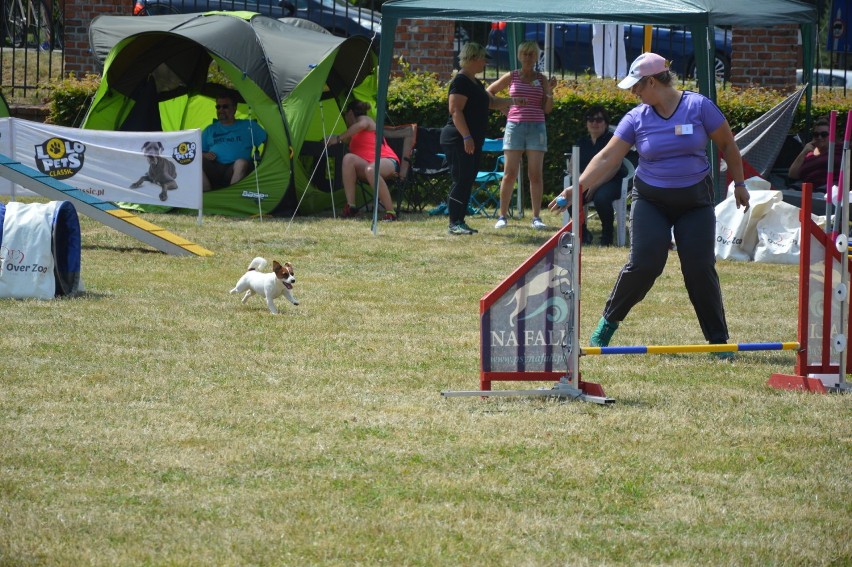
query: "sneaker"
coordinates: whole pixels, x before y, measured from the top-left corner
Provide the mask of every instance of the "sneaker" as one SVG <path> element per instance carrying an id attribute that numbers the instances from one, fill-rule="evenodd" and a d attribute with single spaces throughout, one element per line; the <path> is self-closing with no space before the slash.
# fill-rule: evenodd
<path id="1" fill-rule="evenodd" d="M 547 228 L 546 224 L 538 217 L 533 217 L 531 224 L 532 228 L 533 228 L 537 230 L 542 230 Z"/>
<path id="2" fill-rule="evenodd" d="M 467 226 L 462 223 L 458 223 L 456 224 L 451 224 L 448 230 L 448 234 L 455 235 L 469 235 L 473 234 Z"/>
<path id="3" fill-rule="evenodd" d="M 597 326 L 590 338 L 590 346 L 597 347 L 603 347 L 608 346 L 611 339 L 619 324 L 618 322 L 610 322 L 602 317 L 599 321 Z"/>
<path id="4" fill-rule="evenodd" d="M 341 213 L 341 218 L 353 218 L 358 216 L 358 210 L 351 205 L 347 203 L 345 204 Z"/>
<path id="5" fill-rule="evenodd" d="M 465 222 L 462 222 L 457 224 L 459 226 L 468 231 L 469 231 L 469 234 L 475 234 L 479 231 L 468 226 Z"/>
<path id="6" fill-rule="evenodd" d="M 505 228 L 508 224 L 507 219 L 503 216 L 499 216 L 497 221 L 495 225 L 495 229 L 500 229 Z"/>
<path id="7" fill-rule="evenodd" d="M 736 354 L 732 351 L 722 351 L 720 352 L 710 352 L 709 354 L 711 358 L 727 362 L 733 362 Z"/>
<path id="8" fill-rule="evenodd" d="M 394 211 L 386 211 L 382 219 L 380 220 L 387 222 L 393 222 L 397 220 L 397 217 Z"/>

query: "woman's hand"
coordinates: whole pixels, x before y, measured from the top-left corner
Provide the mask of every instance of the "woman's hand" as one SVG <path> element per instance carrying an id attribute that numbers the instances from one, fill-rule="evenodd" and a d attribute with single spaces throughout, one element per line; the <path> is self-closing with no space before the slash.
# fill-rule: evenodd
<path id="1" fill-rule="evenodd" d="M 563 211 L 570 205 L 573 191 L 573 186 L 569 186 L 564 189 L 556 198 L 549 203 L 548 209 L 553 212 Z"/>
<path id="2" fill-rule="evenodd" d="M 737 208 L 739 209 L 741 205 L 744 206 L 744 213 L 748 211 L 750 207 L 749 203 L 750 197 L 749 193 L 745 185 L 735 185 L 734 192 L 735 200 Z"/>
<path id="3" fill-rule="evenodd" d="M 464 141 L 464 149 L 467 154 L 473 154 L 475 150 L 475 143 L 472 137 L 467 137 Z"/>

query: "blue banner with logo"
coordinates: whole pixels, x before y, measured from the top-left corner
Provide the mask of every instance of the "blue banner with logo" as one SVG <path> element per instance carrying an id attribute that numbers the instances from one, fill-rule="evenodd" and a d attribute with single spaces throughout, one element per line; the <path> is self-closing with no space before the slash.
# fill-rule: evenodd
<path id="1" fill-rule="evenodd" d="M 829 20 L 826 49 L 831 52 L 846 52 L 852 50 L 852 35 L 850 35 L 849 14 L 852 9 L 852 0 L 833 0 Z"/>

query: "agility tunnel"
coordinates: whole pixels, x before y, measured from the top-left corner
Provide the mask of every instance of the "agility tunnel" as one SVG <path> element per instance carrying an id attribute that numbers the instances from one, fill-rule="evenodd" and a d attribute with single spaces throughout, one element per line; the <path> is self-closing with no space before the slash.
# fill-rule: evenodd
<path id="1" fill-rule="evenodd" d="M 48 299 L 72 295 L 82 290 L 81 271 L 81 236 L 79 220 L 75 207 L 68 201 L 53 201 L 46 203 L 27 203 L 11 202 L 7 205 L 0 205 L 0 297 L 21 299 L 26 298 Z"/>

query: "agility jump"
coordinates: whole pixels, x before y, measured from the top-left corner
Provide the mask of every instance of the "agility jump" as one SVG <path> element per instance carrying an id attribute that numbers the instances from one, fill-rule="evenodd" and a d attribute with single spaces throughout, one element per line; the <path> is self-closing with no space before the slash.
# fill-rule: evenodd
<path id="1" fill-rule="evenodd" d="M 836 237 L 820 229 L 811 219 L 811 185 L 803 184 L 802 229 L 800 263 L 798 341 L 730 344 L 591 347 L 579 347 L 579 314 L 581 236 L 581 219 L 577 216 L 555 234 L 519 267 L 480 301 L 480 391 L 441 392 L 445 396 L 552 396 L 606 404 L 615 402 L 606 396 L 600 384 L 584 381 L 579 370 L 579 356 L 627 354 L 660 354 L 796 350 L 797 361 L 794 375 L 773 374 L 768 383 L 771 387 L 819 392 L 850 390 L 845 375 L 852 370 L 845 354 L 850 319 L 847 288 L 850 266 L 848 241 L 844 233 Z M 552 389 L 491 391 L 492 381 L 540 381 L 557 380 Z M 837 208 L 843 217 L 840 226 L 848 227 L 848 167 L 849 145 L 847 141 L 844 153 L 845 175 L 840 176 L 845 188 Z M 572 210 L 580 210 L 579 191 L 572 193 Z M 573 159 L 573 178 L 579 178 L 579 159 Z M 831 284 L 835 272 L 841 274 L 836 285 Z"/>

